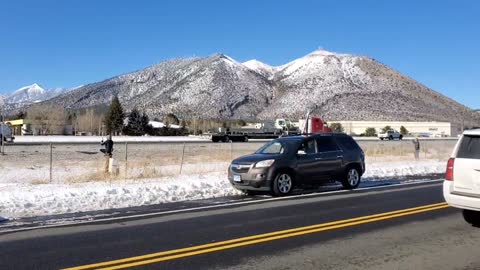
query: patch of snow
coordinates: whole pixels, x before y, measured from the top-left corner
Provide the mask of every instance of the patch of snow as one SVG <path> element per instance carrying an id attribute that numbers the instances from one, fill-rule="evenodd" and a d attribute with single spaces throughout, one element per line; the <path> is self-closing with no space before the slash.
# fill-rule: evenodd
<path id="1" fill-rule="evenodd" d="M 0 216 L 13 218 L 39 216 L 66 213 L 118 208 L 165 203 L 178 201 L 193 200 L 226 196 L 240 194 L 240 192 L 234 189 L 226 179 L 224 173 L 212 173 L 204 175 L 192 175 L 141 181 L 101 182 L 93 182 L 70 184 L 19 185 L 0 188 L 2 195 L 0 199 Z"/>
<path id="2" fill-rule="evenodd" d="M 363 177 L 371 180 L 377 179 L 406 176 L 421 175 L 435 174 L 444 173 L 445 171 L 446 162 L 442 161 L 428 160 L 422 161 L 413 161 L 391 162 L 371 162 L 370 164 L 366 164 L 366 171 Z"/>
<path id="3" fill-rule="evenodd" d="M 165 126 L 164 123 L 157 121 L 149 121 L 149 124 L 152 125 L 153 128 L 163 128 Z M 181 126 L 173 124 L 170 124 L 169 127 L 172 128 L 177 129 L 181 128 Z"/>

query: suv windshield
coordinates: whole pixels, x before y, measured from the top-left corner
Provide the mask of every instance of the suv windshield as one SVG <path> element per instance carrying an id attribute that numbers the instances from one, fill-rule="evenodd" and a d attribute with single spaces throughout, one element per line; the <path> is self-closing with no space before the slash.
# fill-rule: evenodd
<path id="1" fill-rule="evenodd" d="M 265 145 L 255 152 L 255 153 L 260 154 L 282 154 L 285 152 L 285 148 L 286 146 L 284 142 L 277 141 L 273 141 Z"/>

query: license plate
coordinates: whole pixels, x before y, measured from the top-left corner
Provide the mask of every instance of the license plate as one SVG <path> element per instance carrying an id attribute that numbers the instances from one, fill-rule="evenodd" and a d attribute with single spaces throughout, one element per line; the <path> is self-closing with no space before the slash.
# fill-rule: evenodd
<path id="1" fill-rule="evenodd" d="M 236 182 L 241 182 L 241 175 L 233 175 L 233 180 Z"/>

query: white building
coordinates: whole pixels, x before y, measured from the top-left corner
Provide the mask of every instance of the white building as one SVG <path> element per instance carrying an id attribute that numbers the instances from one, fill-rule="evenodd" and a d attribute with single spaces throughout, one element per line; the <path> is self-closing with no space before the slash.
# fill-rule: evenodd
<path id="1" fill-rule="evenodd" d="M 345 133 L 353 135 L 359 135 L 366 132 L 364 131 L 368 128 L 375 128 L 378 134 L 385 126 L 389 126 L 394 129 L 400 131 L 400 127 L 403 126 L 408 130 L 408 133 L 415 135 L 442 136 L 451 136 L 455 137 L 462 132 L 462 127 L 453 124 L 449 122 L 413 122 L 391 121 L 328 121 L 329 124 L 334 123 L 339 123 L 343 126 Z"/>

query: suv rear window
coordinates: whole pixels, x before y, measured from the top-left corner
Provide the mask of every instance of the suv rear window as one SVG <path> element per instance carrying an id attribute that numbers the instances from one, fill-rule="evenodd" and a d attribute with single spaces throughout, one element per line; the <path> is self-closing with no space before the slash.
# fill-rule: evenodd
<path id="1" fill-rule="evenodd" d="M 480 159 L 480 136 L 478 136 L 464 135 L 456 158 L 475 159 Z"/>
<path id="2" fill-rule="evenodd" d="M 339 136 L 341 137 L 336 137 L 337 142 L 343 147 L 341 148 L 348 149 L 358 149 L 360 148 L 353 138 L 352 138 L 348 136 Z"/>

